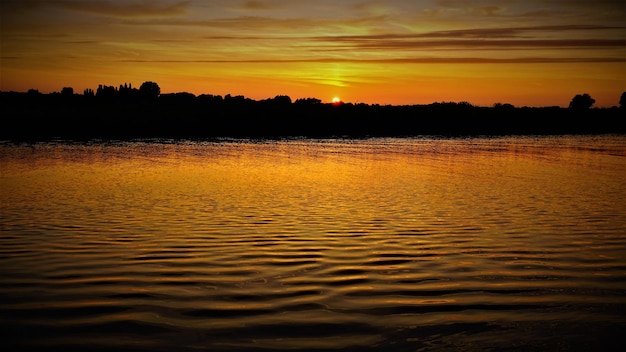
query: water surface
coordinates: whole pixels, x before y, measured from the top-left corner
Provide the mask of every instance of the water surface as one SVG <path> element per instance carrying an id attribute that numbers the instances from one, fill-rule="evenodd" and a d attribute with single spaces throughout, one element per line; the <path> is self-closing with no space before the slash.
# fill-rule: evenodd
<path id="1" fill-rule="evenodd" d="M 5 344 L 13 347 L 157 351 L 328 350 L 383 351 L 481 350 L 595 350 L 626 342 L 626 142 L 623 136 L 520 137 L 452 139 L 425 138 L 344 140 L 340 139 L 265 141 L 235 140 L 206 141 L 56 142 L 25 144 L 0 143 L 0 322 Z"/>

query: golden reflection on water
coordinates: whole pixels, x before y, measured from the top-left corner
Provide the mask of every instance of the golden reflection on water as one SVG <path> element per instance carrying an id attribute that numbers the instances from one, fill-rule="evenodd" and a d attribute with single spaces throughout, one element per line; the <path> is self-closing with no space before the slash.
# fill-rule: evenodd
<path id="1" fill-rule="evenodd" d="M 480 330 L 474 333 L 496 345 L 503 341 L 487 337 L 509 325 L 552 320 L 572 329 L 573 320 L 624 325 L 625 297 L 626 141 L 622 136 L 590 137 L 561 136 L 454 139 L 398 139 L 186 142 L 56 143 L 25 145 L 1 144 L 0 162 L 2 187 L 0 261 L 4 270 L 0 285 L 2 327 L 14 325 L 37 334 L 37 326 L 65 326 L 58 334 L 70 336 L 75 329 L 89 331 L 89 337 L 104 342 L 123 326 L 135 326 L 126 333 L 151 348 L 145 337 L 162 338 L 193 349 L 187 336 L 199 336 L 198 345 L 232 349 L 255 346 L 265 348 L 391 346 L 401 341 L 403 347 L 415 349 L 429 342 L 447 344 L 446 331 L 463 339 L 469 326 Z M 52 343 L 48 334 L 37 339 Z"/>

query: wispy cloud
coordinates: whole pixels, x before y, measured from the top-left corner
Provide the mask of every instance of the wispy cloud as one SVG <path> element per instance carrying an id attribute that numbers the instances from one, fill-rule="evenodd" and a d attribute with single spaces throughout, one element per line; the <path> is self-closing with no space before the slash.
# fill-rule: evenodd
<path id="1" fill-rule="evenodd" d="M 457 57 L 453 58 L 435 57 L 408 57 L 406 58 L 353 59 L 347 58 L 308 58 L 282 59 L 278 58 L 258 59 L 243 59 L 239 60 L 235 59 L 201 60 L 158 60 L 124 59 L 118 60 L 119 62 L 148 63 L 187 64 L 193 63 L 208 64 L 270 64 L 293 63 L 319 63 L 317 64 L 332 63 L 371 64 L 551 64 L 574 63 L 617 63 L 626 62 L 626 60 L 620 58 L 602 57 L 578 58 L 523 57 L 503 58 L 467 57 Z"/>
<path id="2" fill-rule="evenodd" d="M 489 0 L 477 1 L 449 0 L 438 0 L 434 2 L 438 7 L 460 11 L 468 14 L 484 16 L 494 16 L 503 14 L 507 11 L 507 6 L 513 2 L 511 1 L 497 1 Z"/>
<path id="3" fill-rule="evenodd" d="M 531 49 L 535 48 L 540 49 L 551 48 L 555 49 L 564 48 L 584 48 L 615 47 L 617 48 L 626 46 L 626 40 L 598 39 L 531 39 L 509 40 L 491 40 L 471 39 L 455 40 L 457 39 L 441 40 L 407 40 L 407 38 L 402 36 L 391 35 L 389 36 L 376 36 L 372 38 L 328 37 L 320 38 L 320 41 L 344 44 L 347 49 L 417 49 L 440 48 L 456 49 L 463 48 L 475 50 L 485 48 L 492 50 L 508 50 L 518 48 Z M 337 45 L 332 48 L 336 49 Z"/>
<path id="4" fill-rule="evenodd" d="M 8 0 L 6 1 L 2 0 L 2 5 L 3 9 L 9 12 L 25 12 L 39 10 L 47 8 L 64 10 L 87 13 L 105 16 L 109 16 L 126 18 L 131 17 L 165 17 L 185 15 L 191 2 L 190 0 L 163 3 L 156 1 L 138 1 L 132 0 L 128 1 L 94 0 L 87 1 L 71 0 L 54 0 L 50 1 L 38 0 L 16 1 Z"/>
<path id="5" fill-rule="evenodd" d="M 460 37 L 467 38 L 499 38 L 504 37 L 513 38 L 528 37 L 529 33 L 546 32 L 584 31 L 612 30 L 617 29 L 626 29 L 624 26 L 620 27 L 596 25 L 554 25 L 550 26 L 509 27 L 481 28 L 453 30 L 439 31 L 435 31 L 414 35 L 419 37 L 426 38 L 447 37 L 456 38 Z"/>
<path id="6" fill-rule="evenodd" d="M 321 50 L 326 49 L 335 50 L 342 47 L 349 49 L 384 49 L 429 48 L 446 47 L 451 49 L 458 48 L 483 48 L 507 50 L 514 48 L 575 48 L 624 47 L 626 43 L 624 39 L 596 38 L 561 38 L 557 36 L 545 36 L 552 32 L 572 32 L 581 31 L 588 35 L 593 31 L 618 30 L 626 30 L 626 27 L 622 27 L 591 25 L 559 25 L 551 26 L 488 28 L 479 28 L 402 34 L 390 33 L 363 35 L 288 36 L 284 35 L 273 36 L 253 35 L 215 35 L 202 37 L 211 40 L 254 40 L 258 41 L 279 40 L 297 40 L 305 46 L 314 46 Z"/>
<path id="7" fill-rule="evenodd" d="M 273 2 L 263 1 L 256 1 L 250 0 L 252 1 L 245 1 L 241 6 L 241 8 L 245 10 L 264 11 L 275 10 L 281 7 L 277 4 Z"/>
<path id="8" fill-rule="evenodd" d="M 247 15 L 247 16 L 226 17 L 206 19 L 176 18 L 127 19 L 120 23 L 127 25 L 141 26 L 186 27 L 211 28 L 217 31 L 235 31 L 243 34 L 247 31 L 258 33 L 271 34 L 273 33 L 288 36 L 291 32 L 295 35 L 299 35 L 324 32 L 339 33 L 344 33 L 348 31 L 352 28 L 367 28 L 387 19 L 381 16 L 367 17 L 359 17 L 338 19 L 320 18 L 314 18 L 305 16 L 278 18 L 270 16 Z"/>
<path id="9" fill-rule="evenodd" d="M 560 25 L 556 26 L 514 27 L 500 28 L 484 28 L 438 31 L 419 33 L 400 34 L 392 33 L 388 34 L 321 36 L 312 39 L 327 44 L 334 50 L 342 47 L 348 49 L 420 49 L 437 48 L 460 49 L 475 49 L 506 50 L 521 48 L 526 49 L 543 49 L 550 48 L 555 49 L 578 48 L 622 48 L 626 46 L 626 39 L 566 37 L 550 36 L 551 32 L 583 31 L 587 34 L 594 31 L 615 30 L 625 30 L 626 27 L 621 27 L 590 25 Z"/>
<path id="10" fill-rule="evenodd" d="M 157 43 L 205 46 L 213 49 L 205 51 L 200 59 L 192 62 L 213 63 L 331 63 L 440 64 L 557 63 L 626 62 L 623 51 L 626 46 L 626 39 L 605 38 L 601 35 L 607 31 L 622 30 L 626 27 L 575 24 L 492 28 L 478 28 L 410 33 L 389 33 L 358 35 L 306 35 L 306 31 L 292 34 L 281 32 L 272 33 L 261 32 L 257 35 L 251 35 L 246 32 L 233 32 L 229 34 L 204 35 L 193 39 L 154 39 Z M 188 62 L 168 55 L 166 59 L 158 62 Z M 581 37 L 575 33 L 583 33 L 591 38 Z M 230 50 L 233 46 L 240 49 L 236 51 Z M 269 19 L 262 18 L 261 23 Z"/>
<path id="11" fill-rule="evenodd" d="M 163 4 L 153 1 L 142 1 L 138 2 L 132 1 L 124 2 L 102 1 L 65 1 L 59 2 L 59 6 L 69 10 L 80 11 L 109 16 L 120 17 L 162 17 L 181 16 L 187 14 L 187 8 L 190 4 L 190 0 L 185 0 L 172 3 Z"/>

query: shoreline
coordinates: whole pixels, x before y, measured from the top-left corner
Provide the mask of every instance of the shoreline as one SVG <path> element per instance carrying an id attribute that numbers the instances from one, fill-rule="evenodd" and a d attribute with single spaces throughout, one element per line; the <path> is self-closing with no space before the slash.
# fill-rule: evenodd
<path id="1" fill-rule="evenodd" d="M 1 122 L 0 139 L 9 140 L 33 139 L 38 140 L 59 139 L 119 139 L 164 138 L 181 139 L 224 138 L 334 138 L 411 137 L 426 135 L 453 137 L 474 136 L 600 134 L 625 134 L 624 107 L 578 109 L 557 107 L 515 107 L 509 104 L 497 104 L 492 107 L 480 107 L 465 103 L 434 103 L 427 105 L 376 105 L 344 103 L 322 103 L 316 99 L 299 100 L 295 102 L 284 96 L 258 101 L 240 97 L 228 97 L 181 95 L 165 95 L 149 99 L 106 99 L 95 96 L 48 94 L 33 95 L 28 93 L 0 92 L 0 108 Z"/>

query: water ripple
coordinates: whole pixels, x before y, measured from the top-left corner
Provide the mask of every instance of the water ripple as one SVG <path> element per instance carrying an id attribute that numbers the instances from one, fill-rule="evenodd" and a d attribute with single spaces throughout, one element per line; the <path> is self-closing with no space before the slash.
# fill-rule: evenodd
<path id="1" fill-rule="evenodd" d="M 626 211 L 622 201 L 626 184 L 623 161 L 626 145 L 623 135 L 459 139 L 423 138 L 403 139 L 256 141 L 141 141 L 120 143 L 0 145 L 2 196 L 0 207 L 0 325 L 8 349 L 187 351 L 339 350 L 346 351 L 523 350 L 607 350 L 609 340 L 624 344 L 626 281 Z"/>

